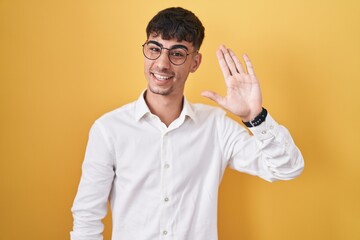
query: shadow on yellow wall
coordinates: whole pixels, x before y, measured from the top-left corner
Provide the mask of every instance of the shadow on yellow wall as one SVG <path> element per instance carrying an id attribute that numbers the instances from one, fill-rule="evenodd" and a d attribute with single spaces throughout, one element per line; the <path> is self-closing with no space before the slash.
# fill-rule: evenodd
<path id="1" fill-rule="evenodd" d="M 348 0 L 320 1 L 204 1 L 130 1 L 126 3 L 110 1 L 18 1 L 2 0 L 0 4 L 0 153 L 1 218 L 0 229 L 2 239 L 53 240 L 67 239 L 72 226 L 70 210 L 80 176 L 80 169 L 90 126 L 100 115 L 136 98 L 145 86 L 141 45 L 144 41 L 147 21 L 158 11 L 166 7 L 180 5 L 193 11 L 199 16 L 206 28 L 206 38 L 202 48 L 203 62 L 198 72 L 189 78 L 186 93 L 190 101 L 211 103 L 199 95 L 205 89 L 224 91 L 223 80 L 215 58 L 215 50 L 219 44 L 225 43 L 239 54 L 247 52 L 251 57 L 262 86 L 264 103 L 278 121 L 288 127 L 304 156 L 306 165 L 304 174 L 296 180 L 271 184 L 256 178 L 228 170 L 221 185 L 219 205 L 219 240 L 330 239 L 360 239 L 360 152 L 359 148 L 360 88 L 360 2 Z M 110 239 L 111 226 L 107 226 L 104 239 Z"/>

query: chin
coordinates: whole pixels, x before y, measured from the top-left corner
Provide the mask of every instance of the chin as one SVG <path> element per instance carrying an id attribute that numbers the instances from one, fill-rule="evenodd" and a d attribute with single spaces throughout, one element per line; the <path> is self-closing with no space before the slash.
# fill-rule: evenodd
<path id="1" fill-rule="evenodd" d="M 149 86 L 148 89 L 151 93 L 159 95 L 166 96 L 170 95 L 172 92 L 172 88 L 167 89 L 163 89 L 155 87 L 153 87 Z"/>

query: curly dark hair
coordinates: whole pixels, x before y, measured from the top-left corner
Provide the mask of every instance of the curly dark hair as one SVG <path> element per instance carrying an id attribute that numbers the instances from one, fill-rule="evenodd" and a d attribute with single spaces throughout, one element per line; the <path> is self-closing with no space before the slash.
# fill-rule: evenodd
<path id="1" fill-rule="evenodd" d="M 196 15 L 192 12 L 188 10 L 184 9 L 180 7 L 172 7 L 163 10 L 157 13 L 150 21 L 147 26 L 146 30 L 147 38 L 149 38 L 150 34 L 155 33 L 161 36 L 164 40 L 176 39 L 178 41 L 186 41 L 192 43 L 195 49 L 199 50 L 205 35 L 204 34 L 205 29 L 201 22 Z"/>

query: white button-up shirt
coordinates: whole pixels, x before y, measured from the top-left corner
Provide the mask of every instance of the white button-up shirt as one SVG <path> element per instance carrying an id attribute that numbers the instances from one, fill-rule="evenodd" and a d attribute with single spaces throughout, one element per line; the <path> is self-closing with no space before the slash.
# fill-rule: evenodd
<path id="1" fill-rule="evenodd" d="M 242 172 L 258 176 L 268 181 L 292 179 L 301 173 L 304 165 L 303 158 L 285 127 L 278 125 L 268 113 L 265 123 L 251 129 L 253 136 L 242 126 L 226 116 L 222 109 L 200 104 L 190 104 L 185 98 L 181 115 L 168 127 L 149 111 L 142 95 L 138 100 L 106 114 L 96 121 L 91 129 L 82 170 L 82 176 L 72 210 L 75 224 L 71 233 L 71 240 L 102 240 L 103 225 L 101 221 L 106 215 L 108 199 L 110 199 L 112 214 L 112 240 L 152 240 L 156 239 L 183 240 L 217 240 L 217 217 L 218 191 L 220 182 L 227 166 Z"/>

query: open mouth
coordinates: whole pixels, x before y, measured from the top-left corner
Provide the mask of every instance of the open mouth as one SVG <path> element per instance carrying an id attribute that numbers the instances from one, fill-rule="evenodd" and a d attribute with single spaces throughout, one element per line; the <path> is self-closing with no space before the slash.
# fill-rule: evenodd
<path id="1" fill-rule="evenodd" d="M 155 78 L 157 80 L 162 81 L 166 81 L 174 77 L 172 76 L 164 75 L 153 73 L 152 74 Z"/>

